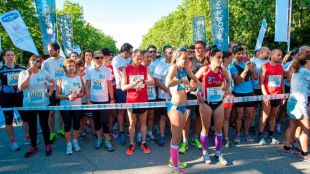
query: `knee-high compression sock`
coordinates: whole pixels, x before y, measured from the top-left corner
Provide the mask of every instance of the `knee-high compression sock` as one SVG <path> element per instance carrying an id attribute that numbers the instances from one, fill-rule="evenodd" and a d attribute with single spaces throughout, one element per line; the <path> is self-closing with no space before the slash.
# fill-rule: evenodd
<path id="1" fill-rule="evenodd" d="M 215 151 L 216 155 L 220 155 L 221 153 L 222 146 L 222 142 L 223 138 L 222 133 L 215 133 L 215 139 L 216 153 Z"/>
<path id="2" fill-rule="evenodd" d="M 208 134 L 202 134 L 201 132 L 200 136 L 200 140 L 202 147 L 203 155 L 206 155 L 207 154 L 208 142 Z"/>
<path id="3" fill-rule="evenodd" d="M 170 148 L 171 161 L 175 169 L 178 169 L 179 155 L 179 146 L 175 145 L 172 145 L 171 143 Z"/>

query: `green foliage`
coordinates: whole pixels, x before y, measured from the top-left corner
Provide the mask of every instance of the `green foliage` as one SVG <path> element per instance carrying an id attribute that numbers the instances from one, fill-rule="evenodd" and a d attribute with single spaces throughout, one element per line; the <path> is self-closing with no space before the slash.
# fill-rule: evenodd
<path id="1" fill-rule="evenodd" d="M 261 23 L 264 18 L 267 19 L 268 27 L 263 44 L 271 48 L 279 48 L 286 51 L 286 43 L 278 43 L 274 42 L 275 7 L 275 1 L 267 0 L 229 0 L 229 11 L 230 41 L 234 42 L 241 43 L 247 46 L 249 50 L 254 50 Z M 195 16 L 205 16 L 206 20 L 206 27 L 207 41 L 212 45 L 212 38 L 209 2 L 205 0 L 183 0 L 183 3 L 176 10 L 155 23 L 155 24 L 144 37 L 141 46 L 142 48 L 146 48 L 149 44 L 153 44 L 160 48 L 167 44 L 170 44 L 175 47 L 186 46 L 192 44 L 193 40 L 192 27 L 192 18 Z M 302 44 L 309 44 L 310 38 L 310 4 L 305 2 L 308 0 L 294 0 L 293 3 L 292 17 L 291 32 L 291 47 L 292 49 L 301 45 Z"/>

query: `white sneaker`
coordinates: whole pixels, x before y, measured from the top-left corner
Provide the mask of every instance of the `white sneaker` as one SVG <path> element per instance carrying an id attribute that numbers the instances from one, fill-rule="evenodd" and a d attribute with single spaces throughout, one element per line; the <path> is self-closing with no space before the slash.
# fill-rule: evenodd
<path id="1" fill-rule="evenodd" d="M 79 145 L 77 140 L 75 139 L 73 139 L 72 142 L 73 148 L 75 152 L 81 151 L 81 147 Z"/>
<path id="2" fill-rule="evenodd" d="M 15 142 L 13 144 L 12 142 L 10 146 L 13 151 L 19 151 L 20 149 L 19 145 Z"/>
<path id="3" fill-rule="evenodd" d="M 224 166 L 226 166 L 228 162 L 226 161 L 222 155 L 216 155 L 214 156 L 216 160 L 222 164 Z"/>
<path id="4" fill-rule="evenodd" d="M 72 148 L 72 144 L 71 143 L 67 143 L 67 147 L 66 154 L 68 155 L 72 155 L 73 153 Z"/>
<path id="5" fill-rule="evenodd" d="M 209 156 L 208 153 L 204 155 L 203 154 L 203 159 L 206 164 L 211 164 L 211 161 Z"/>

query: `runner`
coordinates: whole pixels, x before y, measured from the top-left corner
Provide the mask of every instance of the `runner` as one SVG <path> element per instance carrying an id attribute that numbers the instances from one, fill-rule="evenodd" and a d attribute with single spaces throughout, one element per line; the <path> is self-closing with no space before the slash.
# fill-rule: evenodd
<path id="1" fill-rule="evenodd" d="M 82 78 L 76 74 L 76 60 L 72 59 L 65 60 L 63 66 L 64 66 L 65 76 L 57 80 L 56 98 L 60 100 L 60 106 L 81 105 L 82 103 L 82 98 L 84 95 L 84 84 Z M 63 118 L 65 133 L 65 138 L 67 143 L 66 148 L 66 154 L 69 155 L 73 154 L 72 145 L 75 152 L 82 150 L 78 143 L 78 137 L 80 125 L 80 110 L 62 110 L 61 113 Z M 71 143 L 71 127 L 73 127 L 73 139 Z"/>
<path id="2" fill-rule="evenodd" d="M 93 53 L 91 50 L 84 50 L 86 51 L 82 52 L 81 57 L 85 63 L 85 67 L 90 67 L 92 65 L 92 61 Z"/>
<path id="3" fill-rule="evenodd" d="M 49 105 L 49 98 L 52 94 L 54 87 L 55 83 L 51 76 L 45 70 L 41 70 L 40 67 L 43 59 L 39 56 L 34 55 L 29 58 L 29 68 L 26 70 L 20 72 L 18 79 L 18 86 L 19 90 L 23 91 L 24 95 L 23 100 L 23 107 L 36 106 L 45 106 Z M 27 116 L 29 127 L 29 133 L 31 142 L 31 146 L 27 152 L 24 156 L 27 158 L 38 152 L 37 141 L 37 115 L 38 115 L 43 135 L 45 146 L 45 155 L 49 157 L 52 153 L 52 150 L 49 137 L 50 136 L 50 132 L 48 124 L 48 115 L 49 111 L 37 110 L 39 111 L 24 111 L 23 113 Z M 45 81 L 50 82 L 49 91 L 50 92 L 46 93 L 45 85 Z"/>
<path id="4" fill-rule="evenodd" d="M 203 84 L 202 87 L 202 93 L 198 94 L 200 112 L 202 123 L 202 129 L 200 137 L 200 141 L 202 145 L 203 157 L 205 163 L 210 165 L 211 161 L 207 152 L 208 138 L 208 134 L 211 123 L 211 118 L 213 115 L 215 130 L 215 144 L 216 150 L 214 158 L 223 165 L 227 165 L 227 162 L 224 158 L 221 153 L 223 136 L 222 131 L 224 116 L 223 97 L 224 99 L 228 93 L 229 95 L 230 80 L 229 75 L 226 69 L 222 68 L 221 64 L 223 55 L 222 51 L 215 48 L 211 50 L 210 57 L 211 64 L 203 67 L 195 74 L 198 79 L 202 79 Z"/>
<path id="5" fill-rule="evenodd" d="M 109 103 L 109 96 L 112 104 L 114 101 L 114 92 L 112 82 L 112 76 L 111 72 L 107 67 L 103 66 L 103 59 L 104 57 L 102 51 L 94 51 L 94 66 L 87 69 L 86 74 L 86 100 L 88 105 L 95 104 L 105 104 Z M 103 142 L 102 133 L 100 129 L 102 128 L 105 140 L 104 144 L 107 151 L 111 152 L 114 151 L 114 147 L 112 145 L 110 141 L 110 135 L 108 121 L 108 110 L 93 110 L 92 113 L 94 121 L 96 133 L 97 133 L 97 141 L 95 147 L 97 149 L 101 148 Z"/>
<path id="6" fill-rule="evenodd" d="M 282 53 L 279 49 L 275 49 L 271 51 L 271 61 L 264 64 L 261 69 L 260 76 L 260 82 L 263 96 L 264 95 L 283 94 L 285 90 L 284 87 L 283 76 L 284 74 L 283 69 L 281 64 L 282 60 Z M 280 105 L 286 100 L 273 100 L 269 101 L 268 99 L 264 100 L 262 105 L 263 112 L 260 118 L 259 131 L 258 137 L 260 145 L 266 145 L 266 139 L 264 135 L 263 136 L 265 126 L 268 119 L 269 119 L 269 133 L 268 138 L 271 142 L 271 144 L 280 144 L 280 141 L 275 138 L 273 134 L 277 115 L 279 110 Z"/>
<path id="7" fill-rule="evenodd" d="M 133 62 L 124 69 L 122 73 L 124 78 L 122 78 L 122 90 L 127 92 L 126 103 L 138 103 L 147 102 L 148 99 L 147 90 L 148 85 L 154 85 L 154 80 L 150 73 L 149 69 L 141 64 L 143 58 L 143 52 L 137 49 L 133 53 Z M 147 115 L 147 109 L 143 108 L 139 108 L 135 109 L 127 109 L 129 120 L 129 128 L 130 144 L 127 149 L 126 155 L 133 155 L 135 148 L 134 141 L 135 129 L 136 121 L 139 120 L 141 128 L 142 141 L 141 148 L 145 154 L 150 154 L 151 150 L 146 142 L 146 135 L 147 127 L 146 129 Z"/>
<path id="8" fill-rule="evenodd" d="M 20 107 L 22 106 L 22 102 L 23 94 L 18 88 L 18 76 L 21 71 L 25 70 L 26 69 L 16 64 L 14 52 L 10 50 L 6 50 L 8 51 L 3 51 L 3 58 L 5 62 L 5 63 L 0 69 L 0 106 L 4 108 L 16 107 Z M 14 137 L 14 133 L 13 124 L 12 126 L 14 115 L 14 111 L 4 111 L 5 123 L 5 128 L 8 134 L 9 140 L 11 144 L 10 146 L 13 151 L 17 151 L 21 149 L 20 148 Z M 25 136 L 26 134 L 26 140 L 29 139 L 28 131 L 27 126 L 28 128 L 28 122 L 26 127 L 24 125 Z M 22 121 L 27 122 L 27 121 L 26 117 Z M 20 112 L 22 117 L 24 115 Z"/>
<path id="9" fill-rule="evenodd" d="M 190 90 L 189 87 L 189 82 L 187 76 L 189 76 L 195 83 L 196 88 L 199 84 L 199 82 L 195 76 L 192 72 L 186 65 L 186 61 L 187 55 L 186 51 L 181 51 L 178 48 L 173 54 L 172 60 L 172 64 L 170 67 L 166 80 L 166 86 L 169 87 L 172 95 L 172 98 L 167 107 L 168 114 L 171 124 L 171 129 L 172 135 L 170 149 L 170 158 L 172 163 L 173 169 L 173 173 L 185 174 L 185 170 L 181 169 L 182 163 L 179 164 L 179 145 L 181 141 L 182 131 L 183 130 L 187 114 L 186 115 L 187 96 L 186 91 Z"/>

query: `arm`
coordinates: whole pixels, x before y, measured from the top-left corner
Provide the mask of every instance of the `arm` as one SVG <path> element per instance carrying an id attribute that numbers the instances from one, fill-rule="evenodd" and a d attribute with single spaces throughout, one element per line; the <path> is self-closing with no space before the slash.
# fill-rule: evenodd
<path id="1" fill-rule="evenodd" d="M 60 100 L 67 100 L 68 99 L 67 96 L 61 94 L 62 79 L 61 78 L 57 80 L 56 93 L 56 98 Z"/>
<path id="2" fill-rule="evenodd" d="M 21 80 L 23 75 L 21 72 L 19 75 L 18 89 L 22 91 L 28 88 L 29 84 L 32 74 L 32 73 L 28 71 L 28 72 L 27 76 L 25 80 L 21 82 Z"/>
<path id="3" fill-rule="evenodd" d="M 261 87 L 262 93 L 263 95 L 267 95 L 267 94 L 264 84 L 265 79 L 266 69 L 265 65 L 264 64 L 261 68 L 259 82 Z"/>
<path id="4" fill-rule="evenodd" d="M 177 72 L 176 65 L 172 65 L 169 69 L 169 71 L 166 78 L 166 87 L 170 87 L 178 85 L 182 83 L 182 81 L 180 80 L 175 79 L 176 75 L 177 77 Z"/>
<path id="5" fill-rule="evenodd" d="M 112 83 L 112 80 L 108 80 L 107 83 L 108 89 L 108 93 L 110 97 L 111 101 L 114 100 L 114 91 Z"/>
<path id="6" fill-rule="evenodd" d="M 126 75 L 126 71 L 127 70 L 123 69 L 122 74 L 123 79 L 122 77 L 121 80 L 122 84 L 121 87 L 123 91 L 127 91 L 127 90 L 132 88 L 140 82 L 141 81 L 136 81 L 136 82 L 132 84 L 128 84 Z"/>
<path id="7" fill-rule="evenodd" d="M 147 68 L 147 80 L 144 81 L 144 84 L 149 85 L 154 85 L 155 83 L 154 79 L 151 74 L 149 70 L 149 68 Z"/>
<path id="8" fill-rule="evenodd" d="M 254 80 L 258 80 L 259 78 L 259 76 L 255 71 L 256 64 L 253 62 L 252 63 L 250 70 L 252 72 L 253 78 Z"/>
<path id="9" fill-rule="evenodd" d="M 161 80 L 162 79 L 159 79 L 155 78 L 155 83 L 157 87 L 164 91 L 168 93 L 170 92 L 169 88 L 164 85 Z"/>
<path id="10" fill-rule="evenodd" d="M 54 88 L 55 84 L 55 81 L 52 79 L 50 79 L 49 82 L 50 82 L 50 86 L 48 86 L 48 90 L 49 92 L 45 95 L 48 97 L 50 97 L 53 93 Z"/>
<path id="11" fill-rule="evenodd" d="M 82 78 L 80 76 L 81 84 L 82 84 L 80 93 L 79 93 L 77 98 L 83 97 L 85 94 L 84 90 L 85 92 L 85 85 Z"/>
<path id="12" fill-rule="evenodd" d="M 226 69 L 223 69 L 223 72 L 225 76 L 225 82 L 223 88 L 222 88 L 225 93 L 227 94 L 231 91 L 229 91 L 230 85 L 230 80 L 231 80 L 228 73 Z"/>
<path id="13" fill-rule="evenodd" d="M 185 69 L 187 73 L 191 79 L 191 81 L 194 81 L 195 83 L 195 85 L 191 83 L 190 82 L 191 86 L 192 86 L 196 88 L 200 85 L 200 82 L 193 72 L 187 67 L 185 67 Z"/>
<path id="14" fill-rule="evenodd" d="M 85 89 L 86 93 L 86 100 L 87 104 L 91 104 L 90 99 L 90 94 L 91 80 L 86 80 L 86 91 Z"/>

